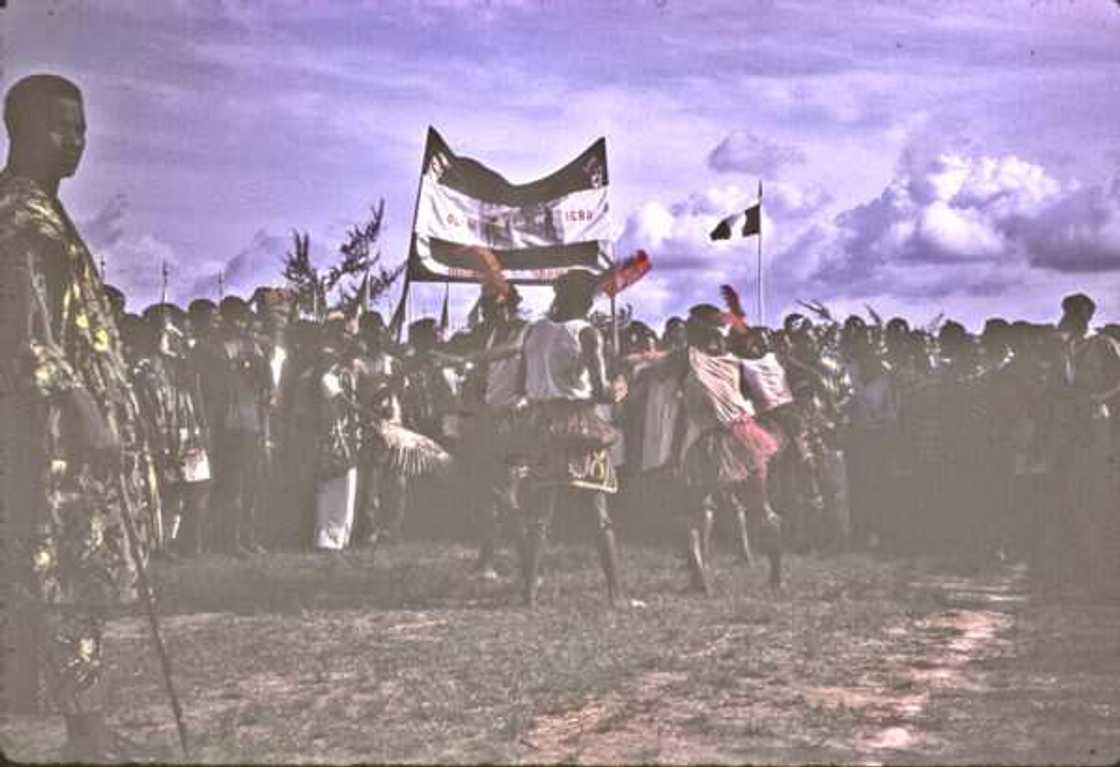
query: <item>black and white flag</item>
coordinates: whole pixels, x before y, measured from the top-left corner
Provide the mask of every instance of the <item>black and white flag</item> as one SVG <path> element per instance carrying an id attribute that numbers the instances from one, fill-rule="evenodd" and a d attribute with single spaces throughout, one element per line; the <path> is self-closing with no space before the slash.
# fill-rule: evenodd
<path id="1" fill-rule="evenodd" d="M 493 253 L 506 280 L 523 283 L 548 283 L 570 268 L 581 267 L 601 272 L 610 265 L 612 247 L 605 140 L 600 138 L 572 162 L 549 176 L 517 186 L 476 160 L 455 155 L 435 130 L 429 127 L 409 259 L 409 279 L 421 282 L 480 282 L 479 248 Z"/>
<path id="2" fill-rule="evenodd" d="M 761 233 L 761 201 L 754 205 L 722 220 L 710 233 L 710 239 L 714 241 L 757 235 Z"/>

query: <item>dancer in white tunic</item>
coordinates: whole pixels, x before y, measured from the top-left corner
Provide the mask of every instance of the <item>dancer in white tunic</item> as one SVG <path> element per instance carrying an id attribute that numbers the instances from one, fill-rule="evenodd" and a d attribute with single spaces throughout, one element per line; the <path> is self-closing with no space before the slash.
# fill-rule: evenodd
<path id="1" fill-rule="evenodd" d="M 770 560 L 770 584 L 779 586 L 781 578 L 780 526 L 767 501 L 766 476 L 768 460 L 780 449 L 777 440 L 754 420 L 752 404 L 742 394 L 742 369 L 737 358 L 727 353 L 723 327 L 723 313 L 713 305 L 701 304 L 691 308 L 687 325 L 688 347 L 668 355 L 658 366 L 661 377 L 679 382 L 680 402 L 674 423 L 659 425 L 673 435 L 671 453 L 679 463 L 682 484 L 678 498 L 686 525 L 686 556 L 690 574 L 690 588 L 711 595 L 709 567 L 709 542 L 715 509 L 726 508 L 743 521 L 743 530 L 750 521 L 759 527 L 763 545 Z"/>
<path id="2" fill-rule="evenodd" d="M 533 499 L 525 510 L 521 537 L 523 600 L 528 607 L 535 602 L 540 557 L 550 520 L 562 491 L 595 515 L 598 525 L 598 551 L 607 582 L 608 598 L 613 605 L 620 594 L 618 562 L 613 525 L 607 507 L 607 494 L 617 492 L 617 478 L 607 450 L 617 437 L 617 431 L 596 413 L 596 403 L 614 404 L 626 395 L 625 383 L 620 379 L 608 384 L 600 334 L 586 319 L 593 302 L 596 277 L 588 271 L 575 269 L 566 273 L 552 284 L 556 295 L 550 318 L 534 322 L 526 332 L 523 353 L 524 366 L 523 389 L 529 405 L 524 424 L 522 445 L 529 464 L 528 487 Z"/>

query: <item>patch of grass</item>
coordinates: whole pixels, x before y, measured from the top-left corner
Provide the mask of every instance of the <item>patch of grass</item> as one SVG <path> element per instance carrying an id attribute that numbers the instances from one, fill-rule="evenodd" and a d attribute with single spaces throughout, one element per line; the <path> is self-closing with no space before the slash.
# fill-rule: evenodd
<path id="1" fill-rule="evenodd" d="M 530 611 L 517 607 L 515 581 L 485 582 L 472 577 L 473 549 L 455 544 L 407 542 L 388 548 L 331 554 L 270 554 L 243 560 L 211 556 L 192 563 L 155 566 L 165 630 L 187 714 L 206 761 L 457 762 L 653 761 L 678 756 L 683 741 L 729 761 L 850 760 L 856 752 L 821 751 L 822 744 L 852 743 L 858 728 L 881 725 L 882 711 L 816 705 L 802 693 L 811 687 L 873 688 L 888 696 L 914 692 L 909 674 L 943 638 L 921 627 L 944 608 L 929 583 L 937 563 L 856 556 L 787 558 L 786 587 L 775 594 L 766 585 L 766 565 L 743 566 L 729 553 L 715 557 L 716 597 L 705 599 L 678 593 L 688 580 L 675 550 L 664 546 L 623 546 L 622 563 L 626 594 L 647 607 L 608 610 L 602 575 L 590 542 L 551 544 L 544 560 L 540 608 Z M 160 725 L 141 713 L 165 706 L 160 676 L 139 617 L 114 622 L 107 660 L 121 686 L 119 717 L 140 740 Z M 932 731 L 962 731 L 961 699 L 932 696 L 923 717 Z M 1058 647 L 1040 634 L 1024 633 L 1017 641 L 1062 674 Z M 540 736 L 543 724 L 568 719 L 551 746 Z M 498 565 L 508 575 L 517 571 L 508 551 Z M 1089 641 L 1094 629 L 1066 621 Z M 1060 635 L 1063 622 L 1054 615 L 1046 627 Z M 1112 644 L 1093 653 L 1099 664 Z"/>

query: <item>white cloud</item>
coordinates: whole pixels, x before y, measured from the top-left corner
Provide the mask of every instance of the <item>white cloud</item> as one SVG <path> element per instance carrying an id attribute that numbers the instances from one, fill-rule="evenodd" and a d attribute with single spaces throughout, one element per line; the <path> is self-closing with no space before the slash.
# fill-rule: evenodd
<path id="1" fill-rule="evenodd" d="M 962 306 L 970 298 L 977 307 L 987 299 L 1004 300 L 1019 295 L 1027 284 L 1038 301 L 1043 293 L 1070 289 L 1073 282 L 1060 274 L 1120 272 L 1120 178 L 1107 188 L 1060 181 L 1039 165 L 1012 155 L 999 156 L 943 154 L 922 168 L 906 164 L 876 199 L 839 213 L 833 220 L 817 222 L 777 259 L 777 280 L 787 293 L 842 298 L 884 297 L 915 306 L 943 300 Z"/>
<path id="2" fill-rule="evenodd" d="M 754 204 L 758 194 L 754 188 L 731 184 L 712 186 L 669 205 L 656 201 L 643 203 L 626 219 L 619 247 L 625 252 L 641 247 L 660 258 L 664 268 L 692 267 L 710 263 L 713 256 L 735 251 L 750 251 L 754 246 L 748 240 L 710 241 L 710 232 L 725 216 Z M 776 249 L 789 240 L 792 232 L 827 205 L 831 198 L 822 189 L 775 182 L 766 187 L 762 210 L 762 227 L 767 241 Z"/>
<path id="3" fill-rule="evenodd" d="M 1071 273 L 1094 273 L 1120 271 L 1120 176 L 1116 176 L 1108 188 L 1097 186 L 1074 189 L 1035 218 L 1023 221 L 1017 229 L 1024 242 L 1031 264 L 1036 267 Z"/>
<path id="4" fill-rule="evenodd" d="M 710 232 L 722 218 L 753 203 L 757 198 L 757 189 L 749 185 L 724 184 L 711 186 L 668 205 L 656 200 L 641 204 L 627 217 L 617 250 L 624 255 L 642 247 L 650 254 L 653 267 L 651 274 L 625 294 L 624 300 L 633 302 L 636 316 L 659 326 L 669 313 L 682 313 L 693 303 L 719 301 L 718 286 L 724 282 L 735 284 L 745 296 L 753 296 L 756 283 L 756 256 L 758 244 L 755 238 L 714 242 L 710 240 Z M 820 187 L 802 187 L 785 183 L 771 183 L 764 190 L 762 226 L 768 253 L 777 253 L 789 245 L 806 226 L 831 200 Z M 756 310 L 751 300 L 747 312 Z"/>
<path id="5" fill-rule="evenodd" d="M 708 156 L 708 166 L 718 172 L 729 173 L 733 172 L 748 173 L 769 177 L 785 166 L 803 164 L 805 160 L 804 153 L 796 146 L 789 144 L 781 144 L 758 136 L 750 131 L 738 130 L 728 135 Z"/>

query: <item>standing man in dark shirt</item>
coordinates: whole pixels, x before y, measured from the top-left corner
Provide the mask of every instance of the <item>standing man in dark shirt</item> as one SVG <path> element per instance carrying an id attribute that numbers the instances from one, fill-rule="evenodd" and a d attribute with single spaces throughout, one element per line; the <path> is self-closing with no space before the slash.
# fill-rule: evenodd
<path id="1" fill-rule="evenodd" d="M 264 552 L 257 539 L 256 514 L 261 494 L 261 476 L 263 471 L 266 409 L 271 393 L 271 375 L 267 359 L 250 331 L 252 312 L 244 299 L 228 295 L 220 303 L 221 325 L 218 349 L 224 364 L 220 393 L 218 420 L 214 423 L 216 460 L 221 467 L 219 491 L 230 521 L 227 541 L 233 553 L 240 555 Z"/>
<path id="2" fill-rule="evenodd" d="M 517 353 L 504 358 L 478 364 L 472 370 L 464 386 L 464 407 L 471 411 L 459 457 L 468 468 L 466 488 L 479 538 L 478 572 L 485 580 L 498 578 L 493 562 L 500 542 L 503 522 L 513 518 L 519 509 L 519 486 L 525 472 L 524 460 L 512 448 L 512 437 L 519 414 L 521 354 Z M 480 300 L 482 323 L 479 327 L 482 351 L 491 351 L 504 346 L 521 347 L 528 323 L 518 314 L 520 295 L 512 286 L 504 293 L 484 287 Z"/>
<path id="3" fill-rule="evenodd" d="M 1118 536 L 1115 467 L 1111 443 L 1114 414 L 1110 408 L 1120 396 L 1120 344 L 1108 336 L 1093 332 L 1090 325 L 1096 309 L 1095 302 L 1087 295 L 1079 293 L 1064 297 L 1061 305 L 1062 316 L 1058 326 L 1061 350 L 1057 397 L 1059 403 L 1058 474 L 1063 505 L 1056 512 L 1064 517 L 1060 522 L 1067 531 L 1065 551 L 1056 552 L 1059 557 L 1068 558 L 1071 576 L 1080 584 L 1095 589 L 1115 588 L 1113 581 L 1117 570 L 1114 544 Z"/>

